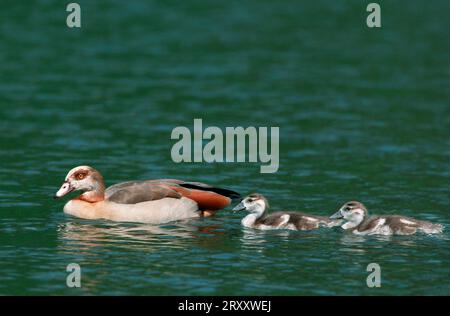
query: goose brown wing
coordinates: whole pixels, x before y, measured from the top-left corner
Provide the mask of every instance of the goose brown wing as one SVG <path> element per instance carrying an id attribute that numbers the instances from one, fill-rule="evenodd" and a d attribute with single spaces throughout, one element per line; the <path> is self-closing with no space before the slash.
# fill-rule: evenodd
<path id="1" fill-rule="evenodd" d="M 173 198 L 180 198 L 183 196 L 193 200 L 198 203 L 200 209 L 209 210 L 216 210 L 221 209 L 230 204 L 232 199 L 241 198 L 238 192 L 226 189 L 214 187 L 203 183 L 195 182 L 185 182 L 174 179 L 163 179 L 159 180 L 132 181 L 117 184 L 108 188 L 105 193 L 105 198 L 115 203 L 131 204 L 148 201 L 156 200 L 168 197 Z"/>
<path id="2" fill-rule="evenodd" d="M 165 198 L 181 198 L 181 194 L 175 191 L 167 184 L 150 180 L 148 181 L 133 181 L 116 184 L 108 188 L 105 192 L 105 196 L 107 200 L 117 203 L 126 204 L 134 204 L 142 202 L 157 200 Z"/>

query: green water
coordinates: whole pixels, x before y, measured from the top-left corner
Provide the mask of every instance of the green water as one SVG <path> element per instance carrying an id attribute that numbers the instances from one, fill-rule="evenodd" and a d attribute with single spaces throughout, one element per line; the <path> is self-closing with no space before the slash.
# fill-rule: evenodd
<path id="1" fill-rule="evenodd" d="M 450 92 L 449 1 L 379 1 L 382 7 L 382 29 L 365 27 L 367 1 L 78 1 L 82 9 L 82 29 L 67 29 L 64 1 L 11 1 L 1 2 L 0 19 L 0 294 L 30 294 L 245 295 L 377 295 L 420 294 L 449 295 L 450 114 Z M 51 199 L 70 168 L 83 164 L 90 164 L 102 172 L 108 185 L 132 179 L 171 178 L 201 181 L 247 193 L 258 191 L 268 196 L 273 209 L 291 209 L 329 216 L 348 200 L 359 199 L 375 214 L 397 213 L 442 223 L 448 228 L 441 236 L 354 237 L 337 229 L 308 232 L 256 231 L 240 227 L 241 215 L 224 210 L 217 217 L 159 226 L 81 220 L 62 214 L 64 202 Z M 172 128 L 180 126 L 192 127 L 194 118 L 202 118 L 204 126 L 280 126 L 280 170 L 274 174 L 260 174 L 258 163 L 174 164 L 170 157 Z M 66 287 L 66 266 L 74 261 L 82 267 L 82 288 Z M 382 269 L 382 288 L 366 287 L 367 264 L 377 262 Z"/>

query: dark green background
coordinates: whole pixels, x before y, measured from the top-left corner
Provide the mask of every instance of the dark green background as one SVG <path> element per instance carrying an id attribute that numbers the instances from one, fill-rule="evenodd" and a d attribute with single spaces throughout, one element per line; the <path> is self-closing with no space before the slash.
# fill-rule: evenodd
<path id="1" fill-rule="evenodd" d="M 364 202 L 372 213 L 397 213 L 449 224 L 450 92 L 449 1 L 378 1 L 382 8 L 382 29 L 370 29 L 365 25 L 367 1 L 78 1 L 82 9 L 82 29 L 70 29 L 65 25 L 67 1 L 3 1 L 0 12 L 0 294 L 232 294 L 236 295 L 357 294 L 450 294 L 449 231 L 439 236 L 358 237 L 346 235 L 338 229 L 309 232 L 262 232 L 244 229 L 239 225 L 242 215 L 224 211 L 214 218 L 161 226 L 140 225 L 80 220 L 62 214 L 63 201 L 51 200 L 69 169 L 82 164 L 92 165 L 103 173 L 108 184 L 134 179 L 169 177 L 201 181 L 235 189 L 244 194 L 257 191 L 267 195 L 274 209 L 294 209 L 328 216 L 344 202 L 353 198 Z M 280 126 L 280 168 L 277 174 L 259 174 L 259 164 L 174 164 L 170 157 L 172 128 L 182 125 L 192 128 L 193 118 L 202 118 L 205 126 Z M 382 288 L 370 290 L 366 285 L 366 266 L 373 261 L 382 265 Z M 66 288 L 66 266 L 73 261 L 82 266 L 82 289 Z"/>

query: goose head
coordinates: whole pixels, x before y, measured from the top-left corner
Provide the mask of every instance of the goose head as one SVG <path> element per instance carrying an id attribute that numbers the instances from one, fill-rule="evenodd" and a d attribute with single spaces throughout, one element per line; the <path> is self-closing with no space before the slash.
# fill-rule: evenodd
<path id="1" fill-rule="evenodd" d="M 89 166 L 78 166 L 69 171 L 65 179 L 59 190 L 55 194 L 54 198 L 60 198 L 71 192 L 76 191 L 81 191 L 83 192 L 82 196 L 87 200 L 96 200 L 103 199 L 104 192 L 105 188 L 103 178 L 99 172 L 93 168 Z"/>
<path id="2" fill-rule="evenodd" d="M 361 203 L 357 201 L 351 201 L 346 203 L 334 214 L 329 218 L 334 219 L 342 219 L 347 220 L 346 227 L 353 227 L 357 226 L 365 219 L 368 214 L 366 207 Z"/>
<path id="3" fill-rule="evenodd" d="M 269 204 L 267 200 L 262 194 L 254 193 L 253 193 L 244 198 L 240 203 L 233 208 L 233 211 L 240 211 L 245 210 L 251 213 L 255 214 L 259 217 L 260 217 L 266 212 L 269 207 Z"/>

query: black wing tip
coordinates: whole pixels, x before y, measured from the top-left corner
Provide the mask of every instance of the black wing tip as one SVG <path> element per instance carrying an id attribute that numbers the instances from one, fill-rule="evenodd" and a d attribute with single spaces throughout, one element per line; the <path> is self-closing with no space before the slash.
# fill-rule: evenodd
<path id="1" fill-rule="evenodd" d="M 240 201 L 242 198 L 241 194 L 240 194 L 237 192 L 230 190 L 226 190 L 229 192 L 231 192 L 226 196 L 229 197 L 233 202 L 236 201 Z"/>
<path id="2" fill-rule="evenodd" d="M 232 190 L 214 187 L 205 187 L 197 185 L 190 183 L 182 183 L 184 184 L 180 184 L 180 186 L 190 189 L 194 189 L 214 192 L 224 196 L 228 197 L 233 201 L 243 198 L 242 197 L 238 192 Z"/>

